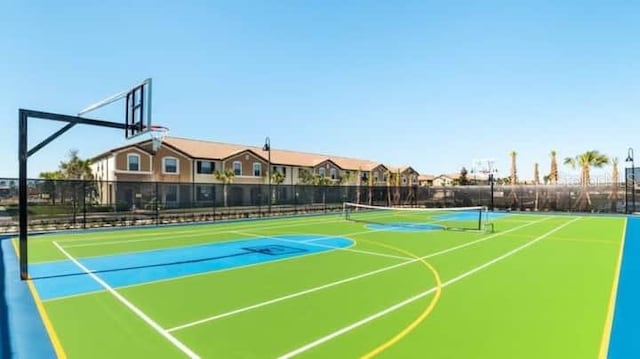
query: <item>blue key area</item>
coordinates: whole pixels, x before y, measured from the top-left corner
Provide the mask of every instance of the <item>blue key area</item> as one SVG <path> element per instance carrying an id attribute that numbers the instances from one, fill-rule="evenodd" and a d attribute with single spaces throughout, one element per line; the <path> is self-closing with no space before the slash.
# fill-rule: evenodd
<path id="1" fill-rule="evenodd" d="M 330 237 L 315 235 L 282 235 L 192 246 L 178 247 L 141 252 L 86 258 L 76 258 L 80 263 L 113 288 L 155 281 L 261 263 L 348 247 L 353 244 L 352 240 L 341 237 Z M 59 261 L 30 265 L 30 273 L 41 299 L 45 300 L 65 296 L 81 294 L 104 289 L 100 284 L 70 260 Z"/>
<path id="2" fill-rule="evenodd" d="M 639 357 L 640 349 L 640 328 L 638 324 L 640 321 L 640 310 L 638 306 L 640 302 L 640 288 L 638 285 L 638 278 L 640 278 L 640 218 L 632 217 L 628 217 L 627 222 L 624 246 L 614 314 L 615 312 L 610 340 L 608 358 L 612 359 L 633 358 Z"/>

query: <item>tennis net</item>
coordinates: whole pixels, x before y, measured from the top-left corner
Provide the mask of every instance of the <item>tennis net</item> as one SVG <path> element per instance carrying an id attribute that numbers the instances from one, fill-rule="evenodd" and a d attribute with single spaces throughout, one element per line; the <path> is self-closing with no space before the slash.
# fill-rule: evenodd
<path id="1" fill-rule="evenodd" d="M 457 230 L 484 230 L 488 221 L 487 207 L 427 208 L 385 207 L 350 203 L 343 204 L 343 215 L 346 220 L 371 224 L 373 229 L 401 230 L 412 231 L 446 229 Z"/>

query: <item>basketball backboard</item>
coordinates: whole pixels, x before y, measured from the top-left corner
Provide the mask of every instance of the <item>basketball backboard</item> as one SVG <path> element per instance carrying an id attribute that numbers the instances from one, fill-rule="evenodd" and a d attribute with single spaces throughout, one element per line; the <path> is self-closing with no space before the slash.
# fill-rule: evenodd
<path id="1" fill-rule="evenodd" d="M 130 88 L 113 95 L 87 107 L 78 113 L 78 117 L 90 112 L 117 101 L 124 99 L 125 119 L 125 138 L 130 139 L 149 132 L 152 128 L 152 80 L 149 78 Z"/>

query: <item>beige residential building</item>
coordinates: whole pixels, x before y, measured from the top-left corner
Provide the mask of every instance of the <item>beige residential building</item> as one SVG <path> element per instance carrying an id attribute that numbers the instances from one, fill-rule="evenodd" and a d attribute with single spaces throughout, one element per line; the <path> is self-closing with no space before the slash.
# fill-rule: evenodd
<path id="1" fill-rule="evenodd" d="M 409 166 L 397 168 L 385 165 L 375 161 L 328 155 L 276 149 L 272 148 L 270 154 L 259 147 L 173 137 L 167 137 L 157 152 L 152 152 L 151 139 L 112 149 L 92 158 L 92 169 L 97 180 L 103 183 L 101 202 L 112 200 L 114 190 L 111 182 L 129 181 L 134 182 L 154 182 L 178 184 L 214 184 L 222 182 L 216 178 L 216 172 L 228 170 L 234 172 L 233 184 L 269 184 L 269 173 L 280 172 L 283 176 L 283 185 L 303 184 L 305 175 L 313 175 L 324 178 L 327 182 L 338 185 L 355 186 L 382 186 L 386 185 L 411 186 L 418 184 L 418 172 Z M 180 190 L 175 189 L 176 195 L 171 194 L 164 199 L 178 200 Z M 269 168 L 269 159 L 271 164 L 271 172 Z"/>

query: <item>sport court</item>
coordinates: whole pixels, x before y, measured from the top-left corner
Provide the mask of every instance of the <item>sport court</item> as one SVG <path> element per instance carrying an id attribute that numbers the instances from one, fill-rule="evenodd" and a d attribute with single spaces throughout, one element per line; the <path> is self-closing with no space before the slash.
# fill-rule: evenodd
<path id="1" fill-rule="evenodd" d="M 475 210 L 462 212 L 379 209 L 358 209 L 339 214 L 208 224 L 58 233 L 30 237 L 29 249 L 32 292 L 49 336 L 52 350 L 58 357 L 81 358 L 147 357 L 160 358 L 356 358 L 595 358 L 607 356 L 619 267 L 627 217 L 508 213 L 494 214 Z M 434 228 L 421 228 L 418 219 Z M 474 228 L 479 218 L 481 231 Z"/>

